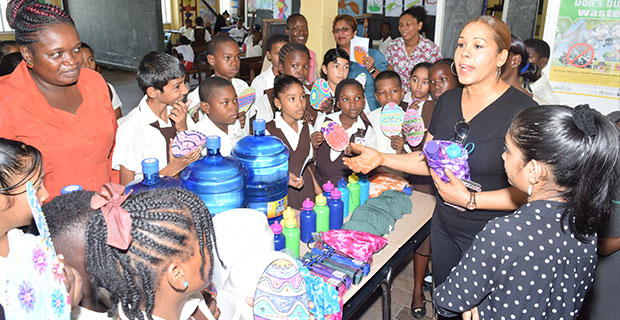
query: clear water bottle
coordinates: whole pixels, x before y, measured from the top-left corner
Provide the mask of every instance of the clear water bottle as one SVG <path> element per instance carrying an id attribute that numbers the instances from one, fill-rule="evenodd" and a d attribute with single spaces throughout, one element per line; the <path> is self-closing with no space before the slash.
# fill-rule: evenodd
<path id="1" fill-rule="evenodd" d="M 246 206 L 245 193 L 244 189 L 247 177 L 247 172 L 239 160 L 231 157 L 223 157 L 220 153 L 221 140 L 219 136 L 209 136 L 206 141 L 207 155 L 203 158 L 190 164 L 181 172 L 180 177 L 182 182 L 185 187 L 199 196 L 205 203 L 211 214 L 214 215 L 227 210 L 238 208 L 242 208 Z"/>
<path id="2" fill-rule="evenodd" d="M 143 175 L 143 179 L 140 181 L 133 181 L 126 186 L 125 193 L 133 192 L 135 194 L 142 191 L 147 190 L 165 188 L 181 188 L 182 186 L 180 180 L 172 177 L 164 176 L 159 176 L 159 161 L 155 158 L 148 158 L 141 161 Z"/>
<path id="3" fill-rule="evenodd" d="M 269 223 L 281 219 L 282 214 L 287 207 L 289 150 L 279 138 L 265 135 L 265 121 L 261 119 L 253 121 L 254 135 L 241 138 L 233 148 L 231 155 L 240 160 L 248 173 L 248 177 L 245 192 L 246 199 L 249 208 L 264 212 L 267 216 Z"/>

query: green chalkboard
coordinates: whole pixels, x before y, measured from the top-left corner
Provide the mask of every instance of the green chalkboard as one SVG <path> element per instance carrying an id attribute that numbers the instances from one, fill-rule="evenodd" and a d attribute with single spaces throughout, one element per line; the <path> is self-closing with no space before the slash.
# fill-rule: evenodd
<path id="1" fill-rule="evenodd" d="M 73 19 L 82 41 L 87 43 L 93 48 L 97 63 L 123 69 L 134 70 L 138 67 L 140 60 L 147 52 L 155 50 L 164 51 L 164 38 L 161 8 L 161 2 L 152 0 L 64 0 L 63 5 Z"/>

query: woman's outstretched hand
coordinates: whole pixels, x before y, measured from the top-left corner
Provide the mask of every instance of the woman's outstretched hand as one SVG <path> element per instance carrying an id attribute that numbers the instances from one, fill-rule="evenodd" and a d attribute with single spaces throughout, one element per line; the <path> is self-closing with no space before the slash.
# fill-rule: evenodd
<path id="1" fill-rule="evenodd" d="M 343 161 L 345 165 L 355 172 L 361 172 L 365 174 L 369 172 L 377 167 L 382 165 L 384 161 L 383 155 L 376 150 L 372 148 L 363 146 L 353 143 L 349 144 L 354 153 L 359 153 L 359 155 L 354 157 L 345 157 Z"/>

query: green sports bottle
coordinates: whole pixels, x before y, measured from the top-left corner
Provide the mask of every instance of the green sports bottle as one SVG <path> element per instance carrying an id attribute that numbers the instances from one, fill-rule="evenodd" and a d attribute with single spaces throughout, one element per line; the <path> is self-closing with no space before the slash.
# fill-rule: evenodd
<path id="1" fill-rule="evenodd" d="M 324 232 L 329 230 L 329 217 L 330 215 L 329 208 L 327 205 L 327 198 L 322 194 L 316 195 L 315 202 L 314 211 L 316 214 L 316 232 Z"/>

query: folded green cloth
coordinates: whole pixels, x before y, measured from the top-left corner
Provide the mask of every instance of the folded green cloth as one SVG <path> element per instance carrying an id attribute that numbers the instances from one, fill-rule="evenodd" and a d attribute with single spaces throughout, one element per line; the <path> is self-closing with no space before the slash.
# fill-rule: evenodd
<path id="1" fill-rule="evenodd" d="M 411 213 L 412 207 L 410 196 L 402 192 L 393 190 L 386 190 L 378 197 L 368 199 L 363 205 L 355 209 L 351 216 L 350 220 L 343 225 L 342 229 L 361 231 L 371 233 L 377 235 L 382 236 L 388 233 L 393 229 L 395 222 L 403 216 L 403 214 Z"/>

